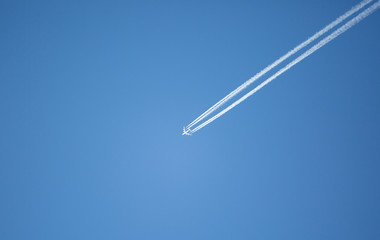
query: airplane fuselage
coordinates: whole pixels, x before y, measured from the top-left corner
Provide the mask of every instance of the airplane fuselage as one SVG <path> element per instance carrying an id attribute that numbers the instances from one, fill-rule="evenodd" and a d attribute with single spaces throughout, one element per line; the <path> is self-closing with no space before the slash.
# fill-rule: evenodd
<path id="1" fill-rule="evenodd" d="M 189 136 L 192 135 L 188 132 L 192 130 L 188 129 L 186 130 L 184 126 L 182 135 L 187 135 Z"/>

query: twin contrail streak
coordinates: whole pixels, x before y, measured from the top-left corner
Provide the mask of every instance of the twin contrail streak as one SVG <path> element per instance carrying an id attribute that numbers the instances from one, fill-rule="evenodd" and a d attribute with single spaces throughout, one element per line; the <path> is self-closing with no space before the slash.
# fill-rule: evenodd
<path id="1" fill-rule="evenodd" d="M 285 60 L 293 55 L 303 48 L 339 24 L 371 2 L 373 0 L 364 0 L 350 10 L 345 13 L 325 27 L 306 40 L 284 55 L 255 75 L 236 89 L 230 93 L 218 102 L 197 118 L 185 128 L 189 129 L 200 121 L 207 117 L 209 115 L 220 107 L 226 102 L 232 98 L 262 76 L 272 69 L 277 66 Z"/>
<path id="2" fill-rule="evenodd" d="M 326 37 L 312 47 L 294 60 L 274 74 L 248 93 L 214 116 L 206 121 L 190 131 L 194 133 L 218 118 L 239 104 L 253 94 L 285 72 L 304 59 L 322 47 L 326 44 L 334 39 L 352 27 L 371 14 L 375 11 L 380 7 L 380 0 L 362 12 L 342 26 Z"/>

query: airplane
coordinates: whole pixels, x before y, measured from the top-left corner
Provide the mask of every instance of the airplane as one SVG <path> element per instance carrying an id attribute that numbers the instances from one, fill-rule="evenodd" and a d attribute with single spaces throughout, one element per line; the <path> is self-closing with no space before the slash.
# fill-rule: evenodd
<path id="1" fill-rule="evenodd" d="M 189 135 L 190 137 L 191 134 L 191 130 L 189 129 L 186 130 L 184 126 L 183 128 L 183 132 L 182 135 Z M 190 134 L 189 132 L 190 130 Z"/>

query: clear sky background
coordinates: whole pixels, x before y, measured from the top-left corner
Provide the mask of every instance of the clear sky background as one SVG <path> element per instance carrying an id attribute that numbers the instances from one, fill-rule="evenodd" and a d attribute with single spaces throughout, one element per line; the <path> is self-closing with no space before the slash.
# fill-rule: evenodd
<path id="1" fill-rule="evenodd" d="M 181 136 L 182 129 L 204 111 L 249 78 L 355 5 L 359 0 L 339 0 L 165 1 L 1 1 L 0 6 L 0 239 L 248 239 L 380 239 L 380 44 L 380 10 L 375 13 L 284 74 L 230 112 L 190 137 Z"/>

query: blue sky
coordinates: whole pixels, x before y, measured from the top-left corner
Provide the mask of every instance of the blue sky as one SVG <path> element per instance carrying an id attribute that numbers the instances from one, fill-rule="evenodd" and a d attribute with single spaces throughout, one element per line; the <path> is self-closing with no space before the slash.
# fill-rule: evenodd
<path id="1" fill-rule="evenodd" d="M 0 239 L 380 239 L 380 111 L 380 69 L 380 11 L 375 13 L 284 74 L 236 108 L 190 137 L 181 136 L 182 128 L 235 88 L 356 4 L 359 0 L 281 1 L 194 1 L 1 1 L 0 6 L 0 160 Z"/>

